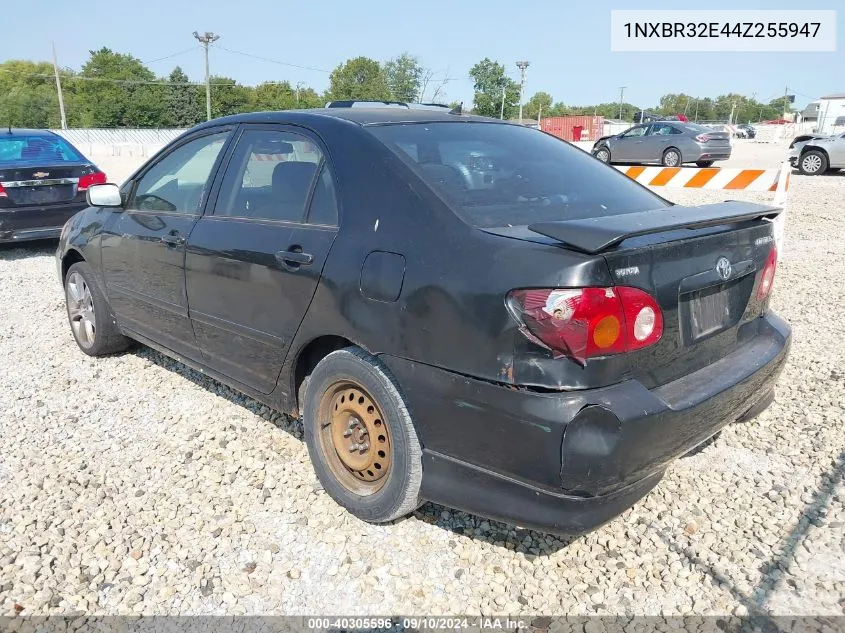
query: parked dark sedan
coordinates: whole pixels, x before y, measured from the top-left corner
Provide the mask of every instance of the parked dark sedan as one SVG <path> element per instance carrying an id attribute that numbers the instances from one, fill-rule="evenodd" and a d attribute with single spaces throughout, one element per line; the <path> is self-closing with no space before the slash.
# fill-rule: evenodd
<path id="1" fill-rule="evenodd" d="M 87 206 L 85 192 L 90 185 L 106 183 L 106 176 L 65 139 L 49 131 L 16 129 L 0 132 L 0 243 L 58 237 L 62 227 L 70 217 Z"/>
<path id="2" fill-rule="evenodd" d="M 522 126 L 428 108 L 341 108 L 237 115 L 197 125 L 151 159 L 120 188 L 110 184 L 89 188 L 90 206 L 66 225 L 56 254 L 72 332 L 82 352 L 95 356 L 119 352 L 135 339 L 241 390 L 271 407 L 302 417 L 307 445 L 320 483 L 337 502 L 366 521 L 385 522 L 407 514 L 426 500 L 557 534 L 585 532 L 613 518 L 654 487 L 670 463 L 732 422 L 751 418 L 767 406 L 789 350 L 790 327 L 768 308 L 776 264 L 772 223 L 779 209 L 737 201 L 695 208 L 679 208 L 565 142 Z"/>

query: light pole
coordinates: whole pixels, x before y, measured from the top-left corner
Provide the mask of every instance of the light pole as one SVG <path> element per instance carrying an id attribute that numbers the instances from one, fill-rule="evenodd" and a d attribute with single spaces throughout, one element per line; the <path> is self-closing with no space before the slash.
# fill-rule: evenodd
<path id="1" fill-rule="evenodd" d="M 204 46 L 205 58 L 205 74 L 206 96 L 207 119 L 212 120 L 211 109 L 210 80 L 209 69 L 209 59 L 208 52 L 209 44 L 219 39 L 220 36 L 212 32 L 207 32 L 200 34 L 195 30 L 192 35 Z"/>
<path id="2" fill-rule="evenodd" d="M 506 88 L 504 85 L 502 88 L 502 97 L 500 115 L 500 120 L 504 119 L 503 118 L 506 92 Z"/>
<path id="3" fill-rule="evenodd" d="M 530 63 L 529 61 L 517 61 L 516 64 L 519 69 L 521 74 L 520 89 L 519 119 L 521 125 L 522 124 L 523 112 L 523 103 L 524 91 L 525 75 L 526 69 L 529 67 Z"/>
<path id="4" fill-rule="evenodd" d="M 624 89 L 627 87 L 623 86 L 620 89 L 619 110 L 619 119 L 622 120 L 623 101 Z"/>
<path id="5" fill-rule="evenodd" d="M 57 61 L 55 45 L 53 42 L 52 46 L 53 60 L 55 79 L 57 89 L 60 112 L 60 121 L 61 129 L 66 130 L 67 128 L 67 122 L 65 109 Z"/>

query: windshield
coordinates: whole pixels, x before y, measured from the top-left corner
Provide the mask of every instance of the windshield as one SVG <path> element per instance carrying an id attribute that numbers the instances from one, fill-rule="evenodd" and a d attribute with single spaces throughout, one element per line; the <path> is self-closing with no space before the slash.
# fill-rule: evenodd
<path id="1" fill-rule="evenodd" d="M 454 210 L 469 224 L 480 227 L 497 227 L 525 225 L 537 222 L 617 215 L 665 207 L 669 203 L 581 150 L 550 135 L 518 125 L 469 122 L 438 122 L 382 125 L 367 128 L 396 153 L 451 205 Z"/>
<path id="2" fill-rule="evenodd" d="M 56 162 L 79 161 L 83 158 L 77 150 L 61 137 L 53 135 L 35 135 L 17 136 L 0 137 L 0 162 Z"/>

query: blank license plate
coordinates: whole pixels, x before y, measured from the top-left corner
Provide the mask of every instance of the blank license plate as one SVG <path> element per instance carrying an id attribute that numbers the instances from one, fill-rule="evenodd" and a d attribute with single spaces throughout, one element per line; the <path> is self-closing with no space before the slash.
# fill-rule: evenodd
<path id="1" fill-rule="evenodd" d="M 729 293 L 725 288 L 718 287 L 694 293 L 690 299 L 689 310 L 692 338 L 697 339 L 721 330 L 729 326 L 732 322 L 730 308 Z"/>

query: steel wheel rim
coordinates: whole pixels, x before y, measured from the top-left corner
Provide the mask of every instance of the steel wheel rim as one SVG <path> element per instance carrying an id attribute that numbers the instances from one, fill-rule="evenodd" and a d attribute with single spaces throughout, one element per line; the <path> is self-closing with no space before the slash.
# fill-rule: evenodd
<path id="1" fill-rule="evenodd" d="M 665 162 L 666 166 L 672 167 L 677 166 L 679 161 L 679 157 L 677 153 L 672 151 L 666 153 Z"/>
<path id="2" fill-rule="evenodd" d="M 820 170 L 821 166 L 821 158 L 816 155 L 812 154 L 805 157 L 802 161 L 802 165 L 805 171 L 809 173 L 814 173 Z"/>
<path id="3" fill-rule="evenodd" d="M 603 162 L 607 163 L 609 158 L 609 154 L 607 150 L 601 149 L 603 150 L 599 150 L 596 154 L 596 157 L 602 162 Z"/>
<path id="4" fill-rule="evenodd" d="M 380 491 L 389 478 L 392 464 L 391 443 L 387 426 L 379 405 L 360 384 L 348 379 L 333 383 L 323 394 L 318 411 L 318 433 L 320 448 L 334 477 L 347 491 L 360 496 L 368 496 Z"/>
<path id="5" fill-rule="evenodd" d="M 96 320 L 93 303 L 93 298 L 90 288 L 80 273 L 74 271 L 68 278 L 66 284 L 66 297 L 70 322 L 75 338 L 86 349 L 94 345 L 96 334 Z"/>

